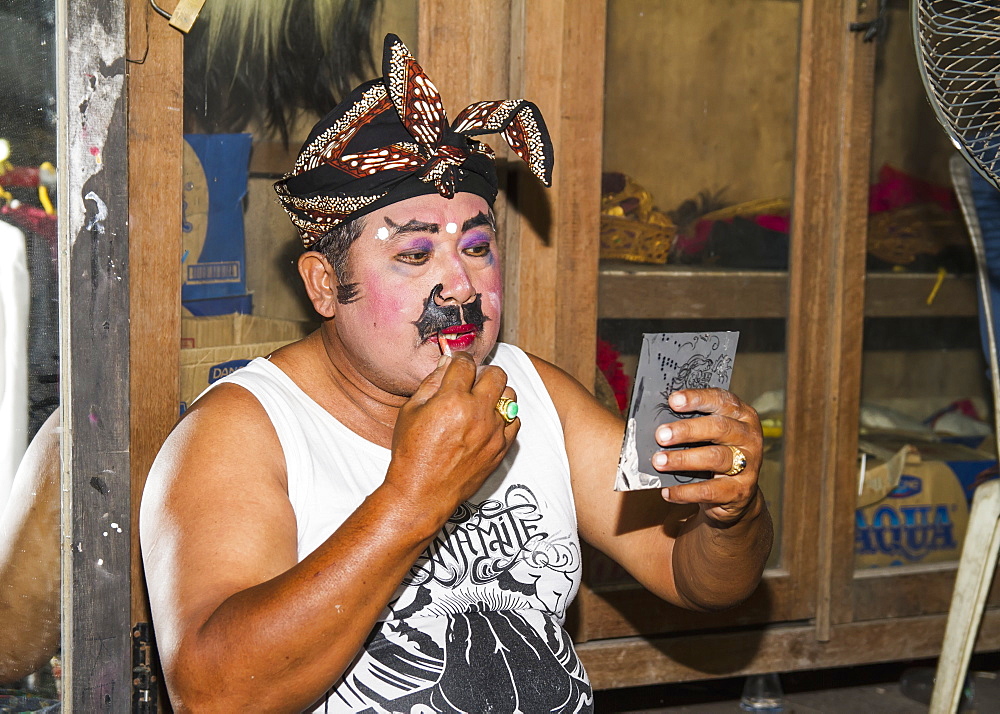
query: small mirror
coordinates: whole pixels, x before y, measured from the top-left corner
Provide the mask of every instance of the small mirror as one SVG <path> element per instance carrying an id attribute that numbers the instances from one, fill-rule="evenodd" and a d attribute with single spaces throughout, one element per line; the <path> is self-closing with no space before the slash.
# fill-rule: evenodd
<path id="1" fill-rule="evenodd" d="M 0 135 L 0 711 L 34 711 L 56 706 L 60 695 L 60 486 L 58 284 L 56 256 L 56 119 L 55 0 L 7 0 L 0 9 L 0 23 L 4 28 L 4 41 L 0 43 Z"/>

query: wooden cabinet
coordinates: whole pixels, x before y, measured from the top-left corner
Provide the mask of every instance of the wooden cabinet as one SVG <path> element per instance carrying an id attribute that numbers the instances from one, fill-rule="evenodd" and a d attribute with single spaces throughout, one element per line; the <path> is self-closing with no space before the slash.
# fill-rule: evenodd
<path id="1" fill-rule="evenodd" d="M 643 3 L 637 0 L 473 0 L 459 7 L 444 0 L 419 0 L 418 57 L 440 89 L 451 114 L 473 100 L 524 96 L 539 104 L 557 149 L 554 186 L 542 192 L 511 161 L 497 209 L 506 256 L 504 338 L 560 365 L 588 385 L 595 380 L 594 354 L 600 320 L 738 321 L 746 335 L 765 323 L 780 342 L 775 380 L 783 393 L 783 428 L 772 508 L 781 524 L 775 556 L 759 590 L 743 605 L 725 613 L 695 614 L 673 609 L 623 578 L 583 587 L 571 626 L 596 688 L 851 664 L 936 655 L 940 645 L 956 564 L 855 570 L 854 539 L 859 418 L 865 370 L 864 320 L 970 318 L 976 313 L 972 280 L 959 274 L 944 277 L 931 304 L 925 300 L 939 278 L 921 272 L 866 272 L 867 205 L 873 165 L 905 135 L 909 152 L 928 152 L 909 131 L 909 114 L 891 102 L 883 116 L 898 116 L 888 127 L 872 121 L 882 93 L 876 68 L 879 43 L 865 43 L 849 24 L 873 20 L 877 3 L 854 0 L 745 0 Z M 707 175 L 721 168 L 719 146 L 681 130 L 699 120 L 691 107 L 727 113 L 730 125 L 779 126 L 730 161 L 735 198 L 788 198 L 791 220 L 787 266 L 780 269 L 727 269 L 703 265 L 648 266 L 599 261 L 601 172 L 608 153 L 605 134 L 607 96 L 621 97 L 621 78 L 609 92 L 604 60 L 619 18 L 609 11 L 650 14 L 632 48 L 646 60 L 630 77 L 633 93 L 613 107 L 640 131 L 654 131 L 649 165 L 658 161 L 655 151 L 671 151 L 671 175 Z M 179 178 L 178 118 L 159 108 L 176 106 L 180 85 L 157 75 L 157 62 L 130 65 L 130 244 L 133 263 L 131 392 L 133 504 L 157 444 L 176 415 L 174 367 L 177 363 L 179 289 L 174 272 L 142 268 L 173 259 L 176 246 L 163 241 L 157 226 L 178 224 L 179 187 L 156 192 L 171 201 L 137 201 L 151 177 Z M 179 40 L 156 23 L 139 23 L 149 8 L 132 0 L 130 47 L 144 47 L 180 66 Z M 715 52 L 711 63 L 691 60 L 693 49 L 677 41 L 657 46 L 658 29 L 669 23 L 703 29 L 709 20 Z M 988 611 L 978 646 L 1000 648 L 1000 612 Z M 754 106 L 726 103 L 752 79 L 761 87 Z M 906 5 L 890 3 L 894 33 L 907 33 Z M 683 93 L 646 89 L 668 74 Z M 676 203 L 671 181 L 649 186 Z M 740 50 L 729 50 L 725 32 L 741 37 Z M 136 597 L 133 619 L 142 620 L 142 597 Z M 767 181 L 754 176 L 771 159 Z"/>
<path id="2" fill-rule="evenodd" d="M 970 275 L 900 270 L 866 271 L 869 191 L 881 164 L 893 162 L 916 175 L 941 182 L 948 146 L 923 99 L 915 66 L 899 71 L 900 57 L 912 61 L 906 3 L 889 3 L 890 35 L 868 43 L 848 26 L 875 19 L 876 3 L 769 0 L 698 3 L 605 0 L 581 3 L 480 2 L 496 37 L 509 25 L 510 39 L 486 66 L 510 66 L 508 94 L 530 96 L 556 125 L 557 182 L 538 221 L 538 197 L 518 198 L 514 221 L 508 221 L 511 309 L 504 335 L 570 370 L 585 383 L 590 377 L 599 321 L 637 321 L 635 325 L 738 323 L 748 336 L 768 324 L 781 340 L 777 380 L 785 393 L 777 497 L 769 500 L 781 524 L 775 556 L 759 590 L 744 605 L 725 613 L 693 614 L 671 608 L 621 576 L 583 587 L 573 631 L 596 688 L 934 656 L 940 646 L 956 563 L 855 569 L 855 520 L 860 409 L 880 369 L 917 370 L 921 357 L 912 341 L 882 358 L 899 362 L 878 368 L 879 355 L 866 354 L 865 320 L 878 332 L 904 320 L 933 326 L 976 316 L 975 289 Z M 727 162 L 736 201 L 782 196 L 791 202 L 788 269 L 726 269 L 708 265 L 646 265 L 598 260 L 598 198 L 593 157 L 602 145 L 605 170 L 634 171 L 649 180 L 645 187 L 671 205 L 694 192 L 670 195 L 688 175 L 715 176 Z M 685 129 L 685 122 L 712 122 L 711 111 L 735 113 L 721 126 L 753 125 L 763 132 L 750 148 Z M 423 1 L 422 49 L 429 65 L 437 61 L 435 39 L 448 23 L 443 3 Z M 601 70 L 601 41 L 609 64 L 622 52 L 639 58 L 632 72 L 605 70 L 605 87 L 580 79 Z M 434 76 L 446 94 L 451 79 L 468 86 L 467 65 L 435 65 Z M 985 618 L 979 648 L 1000 647 L 1000 621 L 991 610 Z M 929 369 L 976 372 L 976 357 L 969 353 Z M 609 154 L 625 155 L 628 142 L 638 144 L 629 166 L 607 166 Z M 560 132 L 559 122 L 577 118 L 584 106 L 592 119 Z M 613 123 L 637 135 L 611 141 L 606 133 Z M 464 38 L 481 33 L 474 23 L 448 29 Z M 614 35 L 629 14 L 639 18 L 629 34 Z M 746 82 L 754 82 L 754 94 L 742 105 L 731 96 L 746 97 Z M 498 74 L 488 69 L 479 82 L 496 81 Z M 592 120 L 604 105 L 604 123 Z M 673 90 L 656 85 L 665 76 Z"/>

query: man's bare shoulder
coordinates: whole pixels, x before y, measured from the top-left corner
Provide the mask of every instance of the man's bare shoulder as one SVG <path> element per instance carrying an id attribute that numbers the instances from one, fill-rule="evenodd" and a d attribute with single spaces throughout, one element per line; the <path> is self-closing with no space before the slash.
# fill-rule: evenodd
<path id="1" fill-rule="evenodd" d="M 248 453 L 253 454 L 256 462 L 261 466 L 283 471 L 283 461 L 280 443 L 267 412 L 256 396 L 243 386 L 224 382 L 213 387 L 199 397 L 177 423 L 161 449 L 157 461 L 194 458 L 201 463 L 239 461 Z M 315 348 L 315 337 L 311 335 L 303 339 L 285 346 L 268 356 L 268 360 L 291 377 L 299 366 L 307 362 Z"/>
<path id="2" fill-rule="evenodd" d="M 234 593 L 268 580 L 296 563 L 296 525 L 288 495 L 283 452 L 279 440 L 263 406 L 246 388 L 225 382 L 214 387 L 195 402 L 171 432 L 154 461 L 143 492 L 140 513 L 140 536 L 151 602 L 160 613 L 171 611 L 176 630 L 168 636 L 182 639 L 182 632 L 201 625 L 218 604 Z"/>
<path id="3" fill-rule="evenodd" d="M 563 400 L 587 391 L 579 381 L 558 366 L 536 355 L 526 352 L 525 353 L 538 373 L 554 401 L 558 399 Z M 556 402 L 558 408 L 559 404 Z"/>
<path id="4" fill-rule="evenodd" d="M 237 384 L 223 383 L 203 394 L 180 419 L 167 440 L 167 444 L 179 441 L 188 446 L 201 447 L 207 443 L 214 444 L 215 448 L 226 448 L 225 445 L 251 440 L 259 444 L 259 438 L 273 435 L 276 444 L 277 438 L 269 418 L 262 404 L 249 390 Z M 265 438 L 262 447 L 269 440 Z"/>
<path id="5" fill-rule="evenodd" d="M 143 503 L 158 502 L 165 507 L 180 496 L 184 501 L 191 492 L 211 493 L 223 498 L 233 484 L 241 484 L 237 492 L 247 494 L 247 489 L 286 490 L 283 452 L 276 432 L 263 406 L 249 390 L 235 384 L 224 383 L 216 386 L 199 398 L 177 423 L 163 444 L 152 466 L 143 496 Z"/>

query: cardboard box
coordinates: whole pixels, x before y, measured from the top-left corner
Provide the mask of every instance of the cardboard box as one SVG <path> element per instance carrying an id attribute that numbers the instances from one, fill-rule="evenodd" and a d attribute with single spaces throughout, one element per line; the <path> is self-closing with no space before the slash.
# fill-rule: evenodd
<path id="1" fill-rule="evenodd" d="M 855 566 L 860 568 L 919 564 L 959 560 L 967 526 L 974 489 L 996 463 L 996 458 L 990 454 L 960 445 L 941 442 L 911 443 L 912 448 L 904 456 L 898 479 L 885 496 L 856 510 L 855 535 Z M 902 448 L 898 440 L 891 438 L 881 440 L 886 449 Z M 878 469 L 886 467 L 884 463 L 869 464 L 869 468 Z"/>
<path id="2" fill-rule="evenodd" d="M 184 413 L 190 404 L 210 385 L 247 364 L 254 358 L 269 355 L 290 340 L 181 350 L 180 379 L 180 413 Z"/>
<path id="3" fill-rule="evenodd" d="M 243 314 L 253 314 L 253 294 L 248 294 L 202 299 L 189 299 L 181 302 L 186 313 L 195 316 L 212 316 L 232 314 L 236 313 Z"/>
<path id="4" fill-rule="evenodd" d="M 250 302 L 246 284 L 243 203 L 247 190 L 252 139 L 251 134 L 186 134 L 184 146 L 182 252 L 182 303 L 192 302 L 191 310 L 199 314 L 220 314 L 211 310 L 230 312 L 234 309 L 250 312 Z"/>
<path id="5" fill-rule="evenodd" d="M 224 315 L 203 317 L 183 317 L 181 323 L 181 350 L 234 345 L 240 345 L 256 343 L 289 342 L 303 338 L 318 326 L 314 323 L 303 321 L 272 318 L 241 314 Z"/>

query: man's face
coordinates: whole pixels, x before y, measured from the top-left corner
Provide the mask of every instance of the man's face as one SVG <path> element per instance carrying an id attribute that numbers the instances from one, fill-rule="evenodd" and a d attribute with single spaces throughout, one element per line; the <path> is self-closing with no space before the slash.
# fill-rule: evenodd
<path id="1" fill-rule="evenodd" d="M 358 284 L 357 300 L 337 306 L 333 326 L 356 367 L 371 383 L 393 394 L 409 395 L 434 368 L 442 352 L 439 340 L 447 340 L 452 351 L 468 351 L 479 364 L 492 349 L 498 336 L 502 297 L 502 275 L 491 210 L 485 200 L 473 194 L 460 193 L 450 200 L 435 194 L 408 199 L 367 215 L 363 233 L 349 249 L 348 268 L 351 282 Z"/>

